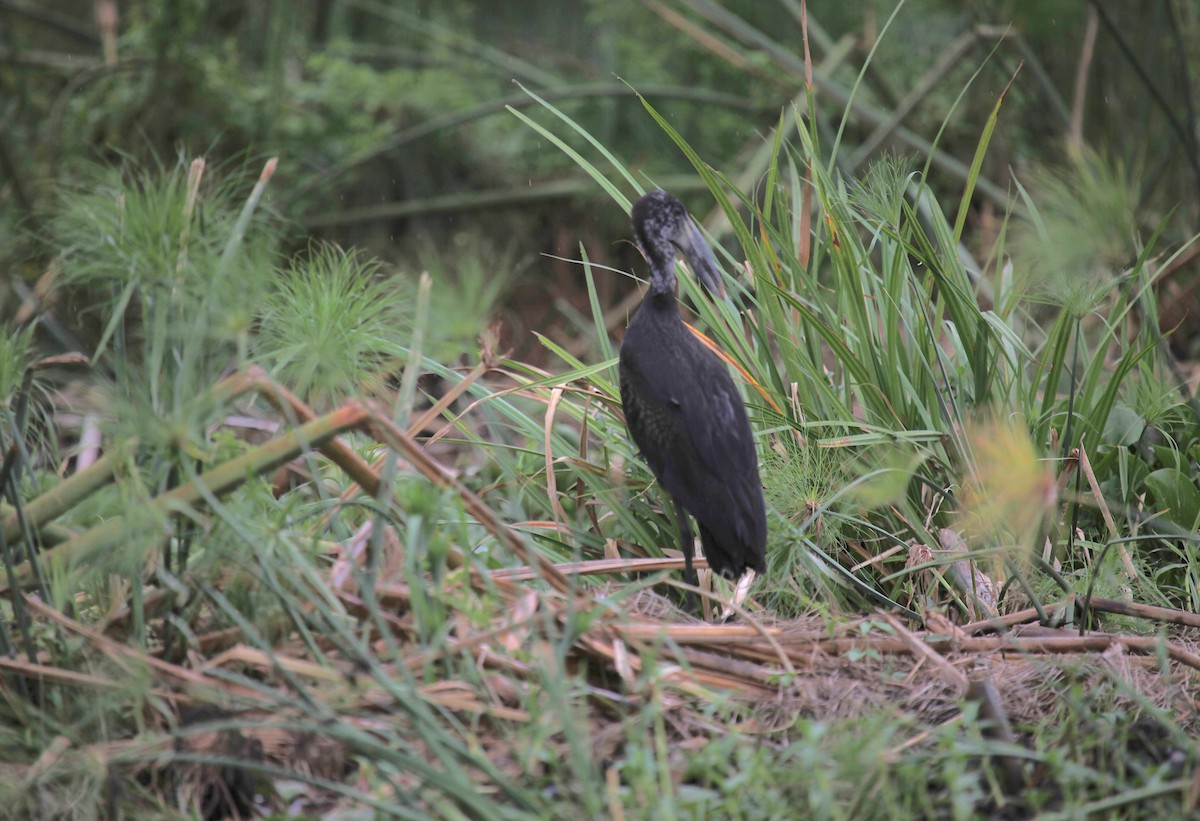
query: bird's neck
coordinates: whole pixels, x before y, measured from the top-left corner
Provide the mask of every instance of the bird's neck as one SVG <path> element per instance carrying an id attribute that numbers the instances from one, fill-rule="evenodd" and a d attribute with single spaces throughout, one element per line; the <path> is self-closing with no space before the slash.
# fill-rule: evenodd
<path id="1" fill-rule="evenodd" d="M 655 297 L 669 297 L 673 303 L 675 297 L 676 279 L 674 271 L 675 267 L 673 260 L 662 261 L 658 260 L 651 260 L 651 274 L 649 286 L 649 295 Z"/>

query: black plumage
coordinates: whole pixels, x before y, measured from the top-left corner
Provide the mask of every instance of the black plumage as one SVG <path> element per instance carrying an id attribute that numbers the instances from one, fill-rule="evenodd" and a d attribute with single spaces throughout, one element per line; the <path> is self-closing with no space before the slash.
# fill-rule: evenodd
<path id="1" fill-rule="evenodd" d="M 628 327 L 620 349 L 620 389 L 627 427 L 651 470 L 674 500 L 684 555 L 686 581 L 695 585 L 693 538 L 686 514 L 695 517 L 710 569 L 729 579 L 738 579 L 748 569 L 763 573 L 767 528 L 756 451 L 744 404 L 724 363 L 693 336 L 679 316 L 675 290 L 675 256 L 681 253 L 708 292 L 725 295 L 713 254 L 679 200 L 658 189 L 638 199 L 630 215 L 637 240 L 650 267 L 649 290 Z"/>

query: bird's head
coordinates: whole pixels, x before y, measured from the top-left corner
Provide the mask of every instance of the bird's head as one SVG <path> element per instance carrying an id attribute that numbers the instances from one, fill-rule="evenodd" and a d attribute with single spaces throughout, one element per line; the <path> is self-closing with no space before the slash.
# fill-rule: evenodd
<path id="1" fill-rule="evenodd" d="M 725 290 L 715 258 L 706 241 L 680 201 L 665 191 L 658 189 L 649 192 L 638 199 L 632 207 L 631 218 L 638 243 L 654 272 L 671 273 L 676 255 L 684 257 L 692 271 L 709 292 L 724 298 Z"/>

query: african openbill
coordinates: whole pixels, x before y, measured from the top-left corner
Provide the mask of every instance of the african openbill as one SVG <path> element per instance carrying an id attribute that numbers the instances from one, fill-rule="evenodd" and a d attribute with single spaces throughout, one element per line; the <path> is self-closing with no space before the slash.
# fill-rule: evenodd
<path id="1" fill-rule="evenodd" d="M 681 253 L 708 292 L 725 296 L 714 256 L 680 201 L 662 189 L 646 193 L 632 206 L 631 219 L 638 244 L 650 267 L 649 290 L 629 325 L 620 348 L 620 389 L 627 427 L 651 470 L 674 501 L 685 564 L 685 581 L 695 586 L 693 535 L 686 514 L 695 517 L 708 563 L 713 572 L 735 581 L 748 569 L 763 573 L 767 527 L 755 446 L 743 401 L 722 361 L 698 341 L 680 319 L 676 297 L 675 257 Z"/>

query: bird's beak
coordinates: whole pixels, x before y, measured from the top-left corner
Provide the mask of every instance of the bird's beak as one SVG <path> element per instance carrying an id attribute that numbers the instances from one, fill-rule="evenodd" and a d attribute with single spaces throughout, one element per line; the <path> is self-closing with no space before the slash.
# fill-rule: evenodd
<path id="1" fill-rule="evenodd" d="M 685 222 L 684 227 L 676 241 L 677 248 L 687 261 L 690 268 L 709 293 L 725 298 L 726 293 L 715 258 L 709 246 L 693 221 L 689 218 Z"/>

